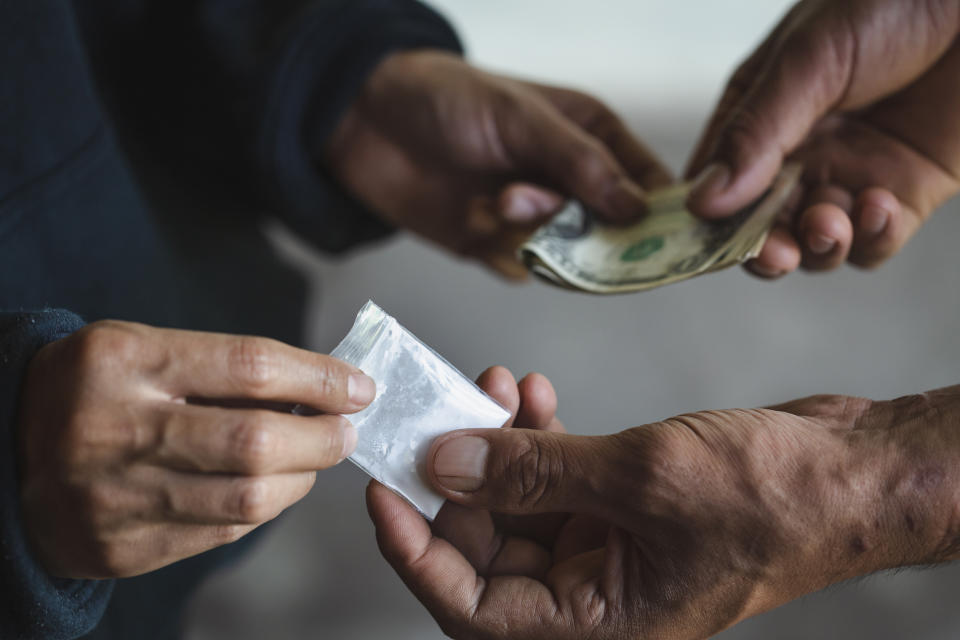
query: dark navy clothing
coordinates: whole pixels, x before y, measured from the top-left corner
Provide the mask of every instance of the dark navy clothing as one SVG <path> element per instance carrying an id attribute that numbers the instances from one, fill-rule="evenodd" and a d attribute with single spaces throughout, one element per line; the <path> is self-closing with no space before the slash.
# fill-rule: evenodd
<path id="1" fill-rule="evenodd" d="M 305 283 L 275 257 L 260 230 L 268 212 L 320 248 L 337 252 L 390 231 L 351 200 L 323 172 L 320 147 L 376 62 L 388 51 L 414 47 L 459 48 L 455 35 L 441 18 L 414 0 L 0 0 L 0 517 L 0 638 L 176 638 L 183 603 L 203 575 L 240 552 L 247 541 L 227 546 L 137 578 L 113 581 L 82 581 L 53 579 L 34 561 L 20 523 L 15 428 L 18 395 L 26 365 L 37 349 L 95 319 L 118 318 L 165 326 L 266 335 L 298 343 Z"/>

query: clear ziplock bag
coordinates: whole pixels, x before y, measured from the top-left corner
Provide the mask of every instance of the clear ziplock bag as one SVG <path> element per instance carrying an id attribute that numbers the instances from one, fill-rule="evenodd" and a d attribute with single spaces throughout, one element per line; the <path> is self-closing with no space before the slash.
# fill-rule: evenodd
<path id="1" fill-rule="evenodd" d="M 433 520 L 445 500 L 429 486 L 425 472 L 426 456 L 435 437 L 453 430 L 468 428 L 499 428 L 510 418 L 510 413 L 481 390 L 471 381 L 372 302 L 368 301 L 360 311 L 350 332 L 333 351 L 331 355 L 359 368 L 377 383 L 376 399 L 363 411 L 346 416 L 358 431 L 358 446 L 349 459 L 371 476 L 405 498 L 427 518 Z"/>

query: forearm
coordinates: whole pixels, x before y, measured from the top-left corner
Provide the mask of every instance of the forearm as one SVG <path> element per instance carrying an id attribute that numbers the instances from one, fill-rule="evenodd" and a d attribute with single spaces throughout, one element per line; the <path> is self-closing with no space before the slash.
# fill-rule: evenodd
<path id="1" fill-rule="evenodd" d="M 779 509 L 780 550 L 756 593 L 752 615 L 836 583 L 888 569 L 941 563 L 960 556 L 960 427 L 960 386 L 886 401 L 869 402 L 850 398 L 842 399 L 844 409 L 826 419 L 815 418 L 825 429 L 816 429 L 819 440 L 807 440 L 807 456 L 796 456 L 781 461 L 782 470 L 760 494 L 786 496 Z"/>
<path id="2" fill-rule="evenodd" d="M 872 500 L 872 511 L 878 518 L 883 554 L 875 560 L 878 569 L 924 564 L 936 564 L 960 557 L 960 419 L 960 386 L 955 386 L 875 404 L 848 438 L 851 460 L 868 483 Z"/>
<path id="3" fill-rule="evenodd" d="M 148 172 L 157 166 L 168 179 L 180 180 L 210 208 L 238 215 L 277 214 L 314 244 L 328 250 L 341 250 L 391 231 L 346 195 L 321 167 L 322 147 L 380 59 L 392 51 L 421 47 L 460 50 L 456 35 L 440 16 L 415 0 L 295 0 L 282 3 L 259 1 L 236 4 L 199 1 L 186 8 L 177 3 L 143 2 L 130 11 L 116 12 L 112 2 L 78 3 L 76 9 L 97 81 L 129 155 Z"/>

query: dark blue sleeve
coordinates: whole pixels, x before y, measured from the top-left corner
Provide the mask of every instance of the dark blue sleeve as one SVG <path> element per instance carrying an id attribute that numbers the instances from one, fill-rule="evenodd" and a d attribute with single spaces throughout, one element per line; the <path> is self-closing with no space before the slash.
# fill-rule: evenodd
<path id="1" fill-rule="evenodd" d="M 32 356 L 44 345 L 74 332 L 83 325 L 79 317 L 67 311 L 49 310 L 35 313 L 0 313 L 0 592 L 3 602 L 0 612 L 0 638 L 7 640 L 34 639 L 55 640 L 76 638 L 90 631 L 100 619 L 109 600 L 113 585 L 112 581 L 66 580 L 52 577 L 34 560 L 22 526 L 19 496 L 16 421 L 18 399 L 25 370 Z"/>
<path id="2" fill-rule="evenodd" d="M 322 167 L 323 145 L 375 65 L 390 51 L 413 48 L 436 48 L 461 51 L 456 34 L 440 16 L 416 0 L 139 0 L 121 3 L 116 0 L 86 0 L 74 3 L 102 98 L 121 132 L 128 154 L 150 158 L 154 171 L 190 182 L 190 188 L 203 189 L 210 207 L 250 215 L 266 212 L 276 214 L 320 248 L 336 251 L 388 233 L 388 228 L 348 197 Z"/>

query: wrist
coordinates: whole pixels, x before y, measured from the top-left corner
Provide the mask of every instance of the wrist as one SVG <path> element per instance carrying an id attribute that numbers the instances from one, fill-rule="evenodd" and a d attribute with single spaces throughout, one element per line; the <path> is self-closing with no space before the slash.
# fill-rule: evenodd
<path id="1" fill-rule="evenodd" d="M 439 49 L 410 49 L 388 53 L 373 67 L 356 98 L 346 109 L 324 145 L 322 156 L 326 166 L 336 168 L 342 159 L 364 136 L 364 129 L 372 128 L 393 135 L 411 127 L 413 122 L 431 112 L 431 101 L 434 97 L 429 90 L 437 74 L 464 64 L 462 57 L 457 53 Z"/>
<path id="2" fill-rule="evenodd" d="M 960 413 L 960 386 L 873 404 L 855 429 L 847 436 L 849 464 L 863 484 L 864 509 L 861 526 L 865 530 L 872 527 L 876 552 L 860 573 L 907 566 L 940 563 L 960 557 Z"/>

